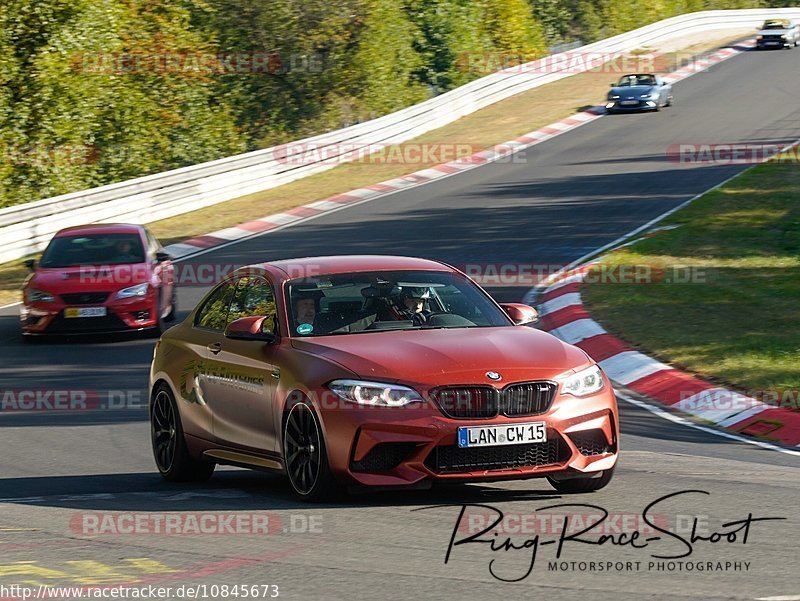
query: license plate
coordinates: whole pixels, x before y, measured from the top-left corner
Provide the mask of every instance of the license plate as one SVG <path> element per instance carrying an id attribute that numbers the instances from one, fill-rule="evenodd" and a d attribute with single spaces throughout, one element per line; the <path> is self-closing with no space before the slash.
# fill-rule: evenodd
<path id="1" fill-rule="evenodd" d="M 636 100 L 626 100 L 619 103 L 622 105 L 638 105 L 640 101 Z"/>
<path id="2" fill-rule="evenodd" d="M 528 423 L 510 424 L 486 426 L 464 427 L 458 427 L 458 446 L 462 448 L 541 443 L 546 441 L 546 429 L 545 422 L 530 422 Z"/>
<path id="3" fill-rule="evenodd" d="M 79 308 L 69 308 L 65 309 L 65 317 L 68 318 L 97 317 L 103 317 L 107 315 L 107 311 L 106 307 L 83 307 Z"/>

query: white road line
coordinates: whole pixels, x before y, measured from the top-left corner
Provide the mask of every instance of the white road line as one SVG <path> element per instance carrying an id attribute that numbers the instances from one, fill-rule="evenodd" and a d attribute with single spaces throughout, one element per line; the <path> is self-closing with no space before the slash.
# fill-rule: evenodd
<path id="1" fill-rule="evenodd" d="M 800 595 L 786 595 L 782 596 L 774 596 L 755 598 L 758 601 L 800 601 Z"/>
<path id="2" fill-rule="evenodd" d="M 640 400 L 634 398 L 615 389 L 616 396 L 621 399 L 631 404 L 648 411 L 659 417 L 675 423 L 725 438 L 755 446 L 768 450 L 775 451 L 794 456 L 800 457 L 800 451 L 784 448 L 767 442 L 761 441 L 725 431 L 719 430 L 692 422 L 678 415 L 668 412 L 661 408 Z M 796 598 L 800 601 L 800 595 Z"/>

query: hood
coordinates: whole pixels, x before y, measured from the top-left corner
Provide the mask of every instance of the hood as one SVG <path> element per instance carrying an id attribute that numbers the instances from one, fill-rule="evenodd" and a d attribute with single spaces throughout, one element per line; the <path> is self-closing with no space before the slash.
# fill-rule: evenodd
<path id="1" fill-rule="evenodd" d="M 37 267 L 36 271 L 27 279 L 26 285 L 33 288 L 54 293 L 82 291 L 96 291 L 111 292 L 145 282 L 150 282 L 152 278 L 152 267 L 146 263 L 139 263 L 109 266 L 83 266 L 56 268 L 45 268 Z"/>
<path id="2" fill-rule="evenodd" d="M 486 376 L 487 370 L 501 373 L 502 379 L 498 384 L 535 379 L 551 379 L 570 370 L 589 366 L 591 362 L 583 351 L 544 332 L 526 327 L 500 327 L 471 328 L 377 332 L 292 339 L 292 345 L 296 348 L 334 361 L 366 379 L 418 383 L 431 386 L 446 384 L 490 383 Z"/>
<path id="3" fill-rule="evenodd" d="M 625 97 L 631 96 L 637 98 L 644 94 L 650 94 L 656 91 L 656 86 L 622 86 L 612 88 L 610 94 Z"/>

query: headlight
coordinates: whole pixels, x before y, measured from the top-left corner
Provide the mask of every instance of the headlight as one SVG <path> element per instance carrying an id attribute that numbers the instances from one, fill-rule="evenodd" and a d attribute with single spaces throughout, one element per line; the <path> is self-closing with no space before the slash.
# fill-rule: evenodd
<path id="1" fill-rule="evenodd" d="M 149 283 L 147 282 L 133 286 L 120 290 L 116 294 L 117 298 L 144 297 L 148 293 Z"/>
<path id="2" fill-rule="evenodd" d="M 639 97 L 642 99 L 649 99 L 654 97 L 656 95 L 652 94 L 643 94 Z"/>
<path id="3" fill-rule="evenodd" d="M 618 95 L 613 95 L 609 94 L 608 99 L 611 100 L 615 100 L 620 98 L 620 96 Z"/>
<path id="4" fill-rule="evenodd" d="M 596 364 L 567 378 L 562 385 L 562 393 L 566 394 L 570 394 L 577 397 L 581 397 L 598 392 L 603 388 L 604 384 L 602 373 L 600 369 Z"/>
<path id="5" fill-rule="evenodd" d="M 407 405 L 414 402 L 423 402 L 422 398 L 417 392 L 410 388 L 398 385 L 356 380 L 337 380 L 328 384 L 328 388 L 343 400 L 363 405 L 374 406 L 386 406 L 397 407 Z"/>
<path id="6" fill-rule="evenodd" d="M 53 302 L 55 299 L 54 295 L 50 293 L 34 289 L 26 289 L 27 300 L 30 302 Z"/>

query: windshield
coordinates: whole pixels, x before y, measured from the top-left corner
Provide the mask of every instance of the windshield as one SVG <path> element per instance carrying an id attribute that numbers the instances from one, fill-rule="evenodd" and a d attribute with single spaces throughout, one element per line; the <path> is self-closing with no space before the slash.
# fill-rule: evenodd
<path id="1" fill-rule="evenodd" d="M 88 265 L 111 265 L 141 263 L 145 261 L 144 251 L 141 239 L 138 234 L 106 234 L 98 233 L 54 238 L 45 250 L 40 261 L 40 266 L 44 268 L 58 268 Z"/>
<path id="2" fill-rule="evenodd" d="M 655 77 L 651 75 L 627 75 L 620 78 L 618 85 L 619 87 L 642 86 L 651 86 L 655 85 Z"/>
<path id="3" fill-rule="evenodd" d="M 450 272 L 426 271 L 378 271 L 348 274 L 340 274 L 294 280 L 287 284 L 288 308 L 292 334 L 302 336 L 319 336 L 393 330 L 448 328 L 467 328 L 512 325 L 505 314 L 472 282 Z"/>

